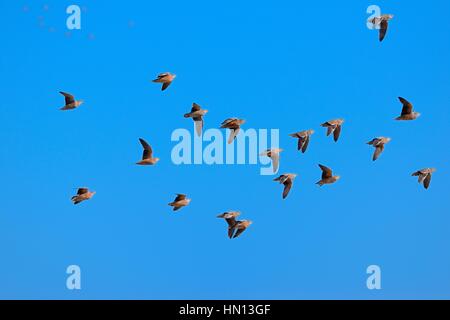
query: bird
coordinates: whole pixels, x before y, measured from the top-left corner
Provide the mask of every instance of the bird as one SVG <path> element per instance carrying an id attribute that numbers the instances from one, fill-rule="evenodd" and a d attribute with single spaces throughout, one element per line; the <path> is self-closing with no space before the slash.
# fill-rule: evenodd
<path id="1" fill-rule="evenodd" d="M 201 107 L 197 104 L 195 103 L 194 102 L 190 113 L 187 113 L 183 116 L 186 118 L 193 118 L 195 124 L 197 135 L 201 137 L 202 133 L 204 123 L 203 116 L 209 111 L 205 109 L 201 109 Z"/>
<path id="2" fill-rule="evenodd" d="M 139 139 L 139 140 L 143 147 L 143 153 L 142 160 L 141 160 L 135 164 L 140 165 L 155 165 L 160 159 L 155 157 L 154 159 L 153 155 L 153 151 L 151 147 L 144 139 L 140 138 Z"/>
<path id="3" fill-rule="evenodd" d="M 177 194 L 177 195 L 174 201 L 168 204 L 173 207 L 173 211 L 176 211 L 188 205 L 191 201 L 191 199 L 188 199 L 186 195 L 184 194 Z"/>
<path id="4" fill-rule="evenodd" d="M 275 181 L 279 181 L 281 185 L 282 183 L 284 186 L 284 188 L 282 196 L 283 196 L 283 199 L 286 199 L 291 189 L 293 184 L 293 180 L 297 177 L 297 174 L 291 174 L 287 173 L 289 174 L 284 174 L 273 180 Z"/>
<path id="5" fill-rule="evenodd" d="M 96 192 L 90 192 L 88 188 L 82 187 L 83 188 L 78 188 L 77 195 L 73 196 L 71 199 L 71 200 L 75 206 L 76 205 L 82 202 L 90 199 L 94 196 Z"/>
<path id="6" fill-rule="evenodd" d="M 279 148 L 278 148 L 274 148 L 272 149 L 268 149 L 260 154 L 260 156 L 265 156 L 269 157 L 272 161 L 273 165 L 273 171 L 274 173 L 278 172 L 279 165 L 280 153 L 284 150 Z"/>
<path id="7" fill-rule="evenodd" d="M 322 127 L 326 127 L 327 129 L 327 136 L 329 136 L 332 132 L 334 136 L 334 141 L 337 142 L 340 136 L 342 124 L 344 123 L 344 120 L 342 119 L 334 119 L 336 120 L 331 120 L 321 124 Z"/>
<path id="8" fill-rule="evenodd" d="M 224 213 L 217 216 L 218 218 L 222 218 L 225 219 L 228 225 L 228 236 L 230 239 L 239 237 L 253 222 L 248 220 L 236 220 L 236 219 L 240 214 L 240 212 L 234 211 L 229 211 Z"/>
<path id="9" fill-rule="evenodd" d="M 68 110 L 72 110 L 77 108 L 85 102 L 82 100 L 75 100 L 74 96 L 68 93 L 64 92 L 61 91 L 60 94 L 62 94 L 65 98 L 65 106 L 59 109 L 64 111 Z"/>
<path id="10" fill-rule="evenodd" d="M 391 141 L 391 138 L 382 137 L 378 137 L 371 140 L 371 141 L 366 144 L 371 145 L 375 148 L 375 151 L 372 159 L 373 161 L 377 160 L 380 155 L 384 150 L 384 146 Z"/>
<path id="11" fill-rule="evenodd" d="M 240 131 L 241 125 L 245 123 L 244 119 L 233 118 L 229 118 L 225 120 L 222 123 L 220 128 L 227 128 L 231 130 L 230 135 L 228 140 L 228 144 L 231 144 L 234 140 Z"/>
<path id="12" fill-rule="evenodd" d="M 413 176 L 417 176 L 418 177 L 418 181 L 419 183 L 423 183 L 425 189 L 427 189 L 429 188 L 432 177 L 432 174 L 437 170 L 434 168 L 427 168 L 415 172 L 411 175 Z"/>
<path id="13" fill-rule="evenodd" d="M 417 119 L 420 115 L 420 113 L 413 111 L 413 105 L 407 100 L 401 97 L 397 97 L 402 104 L 403 106 L 400 117 L 395 118 L 395 120 L 402 121 L 409 121 Z"/>
<path id="14" fill-rule="evenodd" d="M 384 14 L 380 16 L 372 18 L 370 21 L 374 26 L 379 27 L 379 40 L 381 43 L 384 39 L 386 35 L 388 29 L 388 25 L 390 20 L 393 19 L 394 15 L 390 14 Z"/>
<path id="15" fill-rule="evenodd" d="M 339 180 L 340 178 L 340 176 L 333 176 L 332 170 L 329 168 L 323 165 L 319 164 L 319 168 L 320 167 L 322 171 L 322 175 L 321 180 L 316 183 L 317 185 L 322 186 L 326 184 L 332 184 Z"/>
<path id="16" fill-rule="evenodd" d="M 288 135 L 290 136 L 298 139 L 298 148 L 299 152 L 301 150 L 302 153 L 305 153 L 308 147 L 311 135 L 314 134 L 314 130 L 304 130 L 306 131 L 302 131 Z"/>
<path id="17" fill-rule="evenodd" d="M 156 79 L 155 79 L 151 81 L 157 83 L 161 83 L 163 84 L 161 90 L 162 91 L 166 90 L 171 84 L 172 82 L 176 77 L 176 75 L 169 72 L 165 72 L 158 75 Z"/>

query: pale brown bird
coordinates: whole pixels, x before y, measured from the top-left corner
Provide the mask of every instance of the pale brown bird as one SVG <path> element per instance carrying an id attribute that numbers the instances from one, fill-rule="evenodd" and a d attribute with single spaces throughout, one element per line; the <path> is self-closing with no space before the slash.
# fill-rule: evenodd
<path id="1" fill-rule="evenodd" d="M 82 202 L 90 199 L 94 196 L 96 192 L 90 192 L 88 188 L 86 188 L 82 187 L 84 188 L 79 188 L 76 195 L 71 198 L 71 201 L 76 205 Z"/>
<path id="2" fill-rule="evenodd" d="M 155 157 L 154 159 L 153 155 L 153 151 L 151 147 L 144 139 L 140 138 L 139 139 L 139 140 L 144 150 L 143 149 L 143 153 L 142 160 L 136 163 L 136 164 L 141 165 L 155 165 L 160 159 Z"/>
<path id="3" fill-rule="evenodd" d="M 319 163 L 319 167 L 320 167 L 322 171 L 322 175 L 321 180 L 316 183 L 317 184 L 320 186 L 322 186 L 326 184 L 332 184 L 339 180 L 340 178 L 340 176 L 333 176 L 332 170 L 329 168 L 320 164 Z"/>
<path id="4" fill-rule="evenodd" d="M 437 170 L 434 168 L 426 168 L 413 173 L 412 176 L 418 176 L 418 181 L 419 183 L 423 183 L 425 189 L 428 189 L 430 185 L 432 177 L 432 174 Z"/>
<path id="5" fill-rule="evenodd" d="M 302 153 L 305 153 L 308 147 L 310 141 L 310 137 L 313 133 L 314 135 L 314 130 L 305 130 L 307 131 L 302 131 L 288 135 L 294 138 L 298 139 L 298 148 L 299 152 L 301 150 Z"/>
<path id="6" fill-rule="evenodd" d="M 386 35 L 388 29 L 388 25 L 390 20 L 393 19 L 394 15 L 390 14 L 384 14 L 380 16 L 372 18 L 370 21 L 374 26 L 379 27 L 379 40 L 381 43 L 384 39 Z"/>
<path id="7" fill-rule="evenodd" d="M 273 167 L 273 171 L 274 173 L 278 172 L 279 164 L 280 154 L 283 150 L 284 149 L 276 148 L 272 148 L 274 149 L 269 149 L 261 153 L 260 156 L 265 156 L 269 157 L 272 161 Z"/>
<path id="8" fill-rule="evenodd" d="M 337 142 L 340 136 L 342 125 L 344 122 L 344 120 L 342 119 L 334 119 L 336 120 L 331 120 L 321 124 L 322 127 L 326 127 L 327 129 L 327 136 L 329 136 L 332 132 L 334 136 L 334 141 Z"/>
<path id="9" fill-rule="evenodd" d="M 173 207 L 173 211 L 176 211 L 188 205 L 191 201 L 191 199 L 188 199 L 186 195 L 184 194 L 177 194 L 177 195 L 174 201 L 168 204 Z"/>
<path id="10" fill-rule="evenodd" d="M 156 79 L 152 80 L 153 82 L 158 83 L 162 83 L 162 91 L 166 90 L 171 84 L 176 77 L 176 75 L 168 72 L 166 72 L 158 75 Z"/>
<path id="11" fill-rule="evenodd" d="M 223 121 L 220 128 L 226 128 L 230 129 L 230 133 L 228 141 L 228 144 L 231 144 L 234 140 L 240 131 L 241 125 L 245 123 L 245 119 L 232 118 L 230 118 Z"/>
<path id="12" fill-rule="evenodd" d="M 225 219 L 228 225 L 228 234 L 229 238 L 232 238 L 234 232 L 234 228 L 237 222 L 236 221 L 236 216 L 237 218 L 240 214 L 240 212 L 234 211 L 229 211 L 227 212 L 226 212 L 217 216 L 218 218 L 222 218 Z"/>
<path id="13" fill-rule="evenodd" d="M 377 160 L 380 155 L 384 150 L 384 146 L 391 141 L 391 138 L 382 137 L 378 137 L 371 140 L 371 141 L 366 144 L 371 145 L 375 148 L 375 150 L 373 156 L 373 161 Z"/>
<path id="14" fill-rule="evenodd" d="M 410 102 L 405 99 L 401 97 L 398 97 L 403 106 L 402 111 L 400 116 L 395 119 L 395 120 L 404 121 L 408 121 L 417 119 L 420 115 L 420 113 L 413 111 L 413 106 Z"/>
<path id="15" fill-rule="evenodd" d="M 293 180 L 297 177 L 297 174 L 284 174 L 279 177 L 273 180 L 275 181 L 279 181 L 281 185 L 282 183 L 284 186 L 284 188 L 282 196 L 284 200 L 287 197 L 291 189 L 293 184 Z"/>
<path id="16" fill-rule="evenodd" d="M 64 111 L 68 110 L 72 110 L 75 109 L 85 102 L 82 100 L 75 100 L 74 96 L 68 93 L 63 92 L 59 92 L 65 97 L 65 106 L 59 109 Z"/>
<path id="17" fill-rule="evenodd" d="M 201 107 L 197 104 L 195 103 L 194 102 L 190 113 L 187 113 L 183 116 L 186 118 L 192 118 L 195 124 L 196 130 L 198 136 L 201 136 L 204 124 L 203 116 L 209 111 L 205 109 L 201 109 Z"/>

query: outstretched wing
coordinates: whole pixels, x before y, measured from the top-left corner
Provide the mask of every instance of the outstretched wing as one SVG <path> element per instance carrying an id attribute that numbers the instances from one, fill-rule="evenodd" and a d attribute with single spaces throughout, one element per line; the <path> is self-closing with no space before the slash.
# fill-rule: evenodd
<path id="1" fill-rule="evenodd" d="M 66 105 L 68 105 L 75 102 L 75 100 L 74 96 L 68 93 L 62 92 L 59 93 L 61 94 L 65 97 L 65 101 Z"/>
<path id="2" fill-rule="evenodd" d="M 288 195 L 291 189 L 292 185 L 292 179 L 286 179 L 284 183 L 283 199 L 285 199 Z"/>
<path id="3" fill-rule="evenodd" d="M 427 174 L 427 175 L 424 181 L 424 186 L 427 190 L 429 188 L 432 176 L 431 174 Z"/>
<path id="4" fill-rule="evenodd" d="M 386 20 L 382 20 L 380 24 L 379 36 L 379 40 L 380 42 L 383 41 L 386 35 L 388 28 L 388 21 Z"/>
<path id="5" fill-rule="evenodd" d="M 175 202 L 176 202 L 186 199 L 186 195 L 182 194 L 177 194 L 177 196 L 175 200 Z"/>
<path id="6" fill-rule="evenodd" d="M 192 106 L 191 112 L 193 112 L 201 110 L 201 108 L 198 104 L 194 103 L 193 104 L 193 108 Z"/>
<path id="7" fill-rule="evenodd" d="M 323 165 L 319 164 L 320 169 L 321 167 L 322 173 L 322 179 L 324 179 L 331 178 L 332 176 L 332 170 L 329 168 Z"/>
<path id="8" fill-rule="evenodd" d="M 340 136 L 341 130 L 341 125 L 337 125 L 333 133 L 334 135 L 334 141 L 337 142 Z"/>
<path id="9" fill-rule="evenodd" d="M 403 106 L 402 110 L 401 115 L 406 115 L 411 114 L 413 109 L 413 105 L 408 101 L 405 99 L 401 97 L 397 98 L 399 99 Z"/>
<path id="10" fill-rule="evenodd" d="M 80 195 L 88 193 L 88 188 L 79 188 L 77 194 Z"/>
<path id="11" fill-rule="evenodd" d="M 380 155 L 384 150 L 384 144 L 381 144 L 377 146 L 374 153 L 373 157 L 373 161 L 377 160 Z"/>
<path id="12" fill-rule="evenodd" d="M 152 154 L 153 152 L 151 147 L 144 139 L 140 138 L 139 139 L 139 140 L 141 144 L 144 149 L 142 158 L 143 160 L 152 158 Z"/>

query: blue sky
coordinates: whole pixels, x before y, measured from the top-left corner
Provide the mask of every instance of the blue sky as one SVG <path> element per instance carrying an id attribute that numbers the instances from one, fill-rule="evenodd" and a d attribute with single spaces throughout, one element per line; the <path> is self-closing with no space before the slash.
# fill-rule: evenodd
<path id="1" fill-rule="evenodd" d="M 82 29 L 67 34 L 65 9 L 75 2 L 63 1 L 1 1 L 2 41 L 0 59 L 0 169 L 2 182 L 0 186 L 0 298 L 63 299 L 334 299 L 450 298 L 450 213 L 448 208 L 449 150 L 448 134 L 450 91 L 450 27 L 446 14 L 450 9 L 450 2 L 442 0 L 427 4 L 422 1 L 320 1 L 304 3 L 296 1 L 188 1 L 130 1 L 120 4 L 110 1 L 82 1 Z M 246 128 L 280 129 L 282 156 L 280 171 L 299 173 L 288 199 L 281 201 L 282 187 L 272 181 L 273 177 L 260 175 L 258 166 L 177 166 L 171 163 L 171 133 L 178 128 L 193 129 L 191 122 L 182 117 L 194 101 L 209 110 L 204 128 L 217 128 L 224 119 L 233 116 L 247 119 Z M 386 39 L 380 45 L 377 32 L 366 29 L 367 6 L 377 4 L 384 12 L 394 14 Z M 237 210 L 255 223 L 238 239 L 228 240 L 225 223 L 215 216 L 227 210 Z M 138 138 L 145 137 L 161 160 L 157 166 L 142 168 L 133 164 L 142 156 Z M 401 110 L 397 96 L 408 98 L 422 115 L 416 122 L 400 123 L 393 120 Z M 340 116 L 346 120 L 339 143 L 326 138 L 320 123 Z M 287 134 L 309 128 L 317 130 L 305 155 L 296 152 L 296 142 Z M 335 185 L 319 188 L 314 184 L 320 177 L 319 162 L 331 167 L 343 178 Z M 68 291 L 65 285 L 67 265 L 78 264 L 82 271 L 82 291 Z M 382 268 L 382 290 L 372 292 L 366 288 L 366 268 L 374 263 Z M 364 143 L 377 136 L 389 136 L 393 139 L 377 162 L 370 161 L 373 149 Z M 437 167 L 429 191 L 422 188 L 410 173 L 425 167 Z M 73 112 L 59 112 L 63 100 L 58 91 L 69 91 L 86 103 Z M 79 186 L 87 186 L 98 192 L 92 200 L 74 207 L 69 200 Z M 163 93 L 150 80 L 163 71 L 176 72 L 177 80 Z M 174 214 L 167 205 L 176 193 L 186 193 L 193 199 L 191 205 Z"/>

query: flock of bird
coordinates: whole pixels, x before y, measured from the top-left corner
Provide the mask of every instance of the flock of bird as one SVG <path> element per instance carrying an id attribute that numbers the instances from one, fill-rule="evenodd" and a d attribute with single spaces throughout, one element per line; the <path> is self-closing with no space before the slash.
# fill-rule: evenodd
<path id="1" fill-rule="evenodd" d="M 253 223 L 249 220 L 236 220 L 241 213 L 237 211 L 229 211 L 216 216 L 227 221 L 229 238 L 237 238 Z M 192 118 L 195 124 L 195 129 L 198 136 L 202 135 L 204 123 L 204 117 L 208 111 L 194 102 L 191 111 L 185 114 L 184 118 Z M 232 144 L 246 120 L 235 118 L 228 118 L 222 122 L 220 128 L 229 129 L 230 133 L 227 143 Z M 161 159 L 153 156 L 153 149 L 143 138 L 139 139 L 143 149 L 142 159 L 135 164 L 143 166 L 153 166 Z M 409 121 L 416 120 L 421 114 L 414 111 L 413 105 L 406 99 L 399 97 L 402 107 L 401 115 L 394 120 L 403 121 Z M 334 141 L 338 142 L 345 119 L 335 119 L 322 123 L 321 127 L 326 128 L 326 136 L 333 134 Z M 305 130 L 288 135 L 298 140 L 297 149 L 303 153 L 306 152 L 312 136 L 315 130 Z M 380 43 L 385 38 L 388 27 L 388 23 L 394 16 L 387 14 L 368 20 L 374 25 L 379 27 L 379 37 Z M 273 180 L 284 185 L 282 198 L 286 199 L 298 174 L 290 173 L 285 173 Z M 372 160 L 376 161 L 384 150 L 386 144 L 390 142 L 392 138 L 384 137 L 376 137 L 367 143 L 375 148 Z M 341 177 L 333 174 L 333 170 L 319 163 L 322 172 L 321 179 L 316 184 L 320 186 L 336 183 Z M 429 188 L 432 176 L 436 168 L 426 168 L 415 172 L 411 175 L 418 177 L 419 183 L 423 184 L 425 189 Z M 265 150 L 259 155 L 271 158 L 274 173 L 278 172 L 280 153 L 284 150 L 279 148 Z M 165 91 L 172 83 L 177 76 L 174 74 L 168 72 L 159 74 L 153 82 L 162 84 L 161 90 Z M 75 205 L 92 198 L 96 193 L 84 187 L 78 189 L 77 194 L 71 198 Z M 60 109 L 65 111 L 78 108 L 84 101 L 76 100 L 72 94 L 60 92 L 65 98 L 65 105 Z M 190 204 L 191 200 L 184 194 L 177 194 L 175 200 L 168 204 L 176 211 Z"/>

